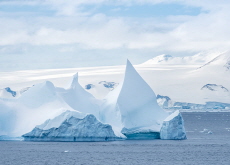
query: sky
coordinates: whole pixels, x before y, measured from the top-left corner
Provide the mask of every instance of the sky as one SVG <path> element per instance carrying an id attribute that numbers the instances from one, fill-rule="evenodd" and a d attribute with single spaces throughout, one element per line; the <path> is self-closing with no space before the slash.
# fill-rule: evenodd
<path id="1" fill-rule="evenodd" d="M 134 64 L 142 63 L 161 54 L 169 54 L 175 56 L 190 56 L 199 52 L 216 50 L 225 51 L 229 49 L 230 43 L 230 1 L 224 0 L 136 0 L 28 0 L 0 0 L 0 71 L 5 71 L 35 69 L 68 68 L 119 65 L 125 64 L 127 57 Z"/>

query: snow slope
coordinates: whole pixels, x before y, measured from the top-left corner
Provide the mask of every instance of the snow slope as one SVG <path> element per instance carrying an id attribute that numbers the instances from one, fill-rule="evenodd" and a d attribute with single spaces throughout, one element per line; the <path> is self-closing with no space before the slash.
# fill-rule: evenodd
<path id="1" fill-rule="evenodd" d="M 230 53 L 228 52 L 220 53 L 202 54 L 202 53 L 195 55 L 191 57 L 185 57 L 182 59 L 187 59 L 191 58 L 191 62 L 175 63 L 156 64 L 150 65 L 145 64 L 139 65 L 143 68 L 146 68 L 146 70 L 143 69 L 142 75 L 150 86 L 154 89 L 157 94 L 163 95 L 169 97 L 176 102 L 180 102 L 200 104 L 206 104 L 207 102 L 211 102 L 230 103 L 230 98 L 228 92 L 223 92 L 222 90 L 214 91 L 201 90 L 201 88 L 207 84 L 214 84 L 225 87 L 226 89 L 230 89 L 230 78 L 229 80 L 230 73 L 226 66 L 228 65 L 229 61 Z M 156 68 L 163 68 L 169 70 L 153 70 Z M 158 79 L 155 80 L 151 77 L 158 76 Z M 152 70 L 147 71 L 147 67 L 148 68 L 152 68 Z"/>
<path id="2" fill-rule="evenodd" d="M 168 65 L 166 64 L 175 65 L 196 65 L 200 65 L 204 64 L 208 62 L 214 58 L 215 58 L 220 54 L 223 52 L 202 52 L 192 56 L 178 57 L 174 57 L 170 55 L 164 55 L 166 54 L 160 55 L 149 60 L 141 64 L 142 65 L 159 65 L 157 64 L 164 65 Z"/>
<path id="3" fill-rule="evenodd" d="M 188 80 L 192 81 L 197 84 L 193 84 L 197 86 L 195 90 L 193 91 L 197 93 L 197 96 L 200 96 L 203 101 L 204 99 L 204 102 L 211 101 L 221 102 L 226 103 L 230 103 L 230 91 L 229 93 L 230 86 L 229 82 L 230 82 L 229 78 L 230 74 L 230 70 L 226 69 L 226 64 L 229 63 L 230 59 L 230 52 L 227 52 L 220 54 L 216 57 L 210 61 L 193 71 L 188 74 Z M 211 88 L 214 90 L 207 90 L 207 87 Z"/>

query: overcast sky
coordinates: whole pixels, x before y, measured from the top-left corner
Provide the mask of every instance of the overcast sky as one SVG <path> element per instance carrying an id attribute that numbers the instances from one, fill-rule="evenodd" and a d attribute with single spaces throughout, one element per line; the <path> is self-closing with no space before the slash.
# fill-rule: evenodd
<path id="1" fill-rule="evenodd" d="M 138 0 L 14 0 L 0 0 L 0 71 L 49 68 L 75 67 L 125 64 L 127 57 L 135 64 L 141 63 L 160 54 L 170 54 L 174 56 L 186 56 L 193 55 L 201 51 L 220 50 L 228 50 L 230 45 L 230 1 L 226 0 Z"/>

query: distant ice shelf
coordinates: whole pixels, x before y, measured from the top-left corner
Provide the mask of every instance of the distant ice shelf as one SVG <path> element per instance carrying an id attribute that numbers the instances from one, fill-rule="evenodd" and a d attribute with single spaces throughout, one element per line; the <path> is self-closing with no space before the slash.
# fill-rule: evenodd
<path id="1" fill-rule="evenodd" d="M 230 109 L 230 105 L 229 103 L 217 102 L 207 102 L 204 104 L 198 104 L 186 102 L 177 102 L 173 100 L 171 100 L 171 98 L 167 96 L 157 95 L 157 101 L 160 107 L 167 110 L 211 110 L 209 111 L 216 110 L 228 110 Z"/>

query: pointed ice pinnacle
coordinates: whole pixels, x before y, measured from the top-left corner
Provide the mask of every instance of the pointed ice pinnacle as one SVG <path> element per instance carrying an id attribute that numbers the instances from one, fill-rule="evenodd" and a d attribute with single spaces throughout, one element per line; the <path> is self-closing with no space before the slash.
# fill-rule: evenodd
<path id="1" fill-rule="evenodd" d="M 73 79 L 71 84 L 71 88 L 74 89 L 75 89 L 78 84 L 79 86 L 78 79 L 78 74 L 77 72 L 74 76 L 73 74 Z"/>
<path id="2" fill-rule="evenodd" d="M 94 114 L 97 118 L 98 117 L 99 109 L 99 107 L 96 102 L 97 102 L 97 100 L 81 86 L 78 81 L 78 73 L 76 73 L 73 77 L 73 79 L 70 88 L 61 93 L 60 94 L 63 99 L 72 109 L 80 111 L 86 113 Z"/>
<path id="3" fill-rule="evenodd" d="M 143 127 L 151 127 L 156 131 L 160 131 L 161 124 L 158 123 L 160 123 L 167 117 L 167 113 L 159 107 L 156 100 L 156 96 L 152 89 L 151 88 L 143 79 L 138 73 L 129 61 L 128 59 L 127 62 L 125 74 L 125 75 L 122 87 L 119 95 L 117 101 L 118 106 L 120 110 L 122 122 L 125 128 L 129 129 L 133 129 Z"/>

